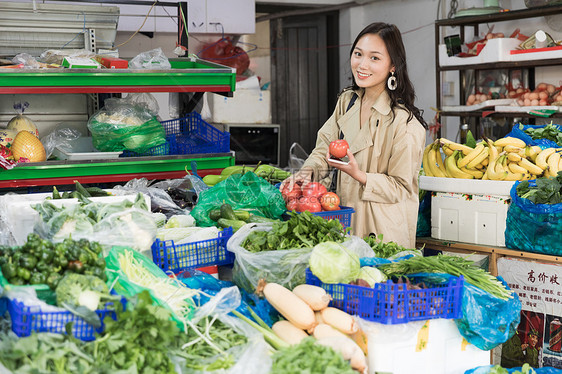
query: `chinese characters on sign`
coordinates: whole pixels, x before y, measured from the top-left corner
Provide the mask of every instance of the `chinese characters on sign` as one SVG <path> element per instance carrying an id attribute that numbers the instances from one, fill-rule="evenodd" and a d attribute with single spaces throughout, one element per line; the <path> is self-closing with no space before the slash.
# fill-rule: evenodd
<path id="1" fill-rule="evenodd" d="M 562 274 L 562 268 L 556 265 L 505 258 L 500 258 L 498 262 L 498 274 L 507 282 L 508 286 L 518 294 L 522 304 L 521 321 L 516 334 L 508 341 L 502 345 L 502 353 L 501 362 L 504 367 L 515 367 L 527 363 L 534 367 L 550 366 L 562 369 L 562 289 L 560 285 Z"/>

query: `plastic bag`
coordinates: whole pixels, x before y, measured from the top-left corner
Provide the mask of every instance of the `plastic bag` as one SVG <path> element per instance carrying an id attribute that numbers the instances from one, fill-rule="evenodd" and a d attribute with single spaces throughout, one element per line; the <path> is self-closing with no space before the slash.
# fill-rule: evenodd
<path id="1" fill-rule="evenodd" d="M 40 139 L 45 149 L 47 159 L 51 156 L 55 148 L 59 148 L 60 150 L 68 153 L 72 152 L 72 142 L 81 137 L 82 135 L 78 130 L 70 128 L 57 128 L 57 129 L 45 136 Z"/>
<path id="2" fill-rule="evenodd" d="M 204 45 L 200 52 L 197 54 L 201 59 L 236 68 L 236 74 L 241 75 L 249 68 L 250 62 L 248 54 L 240 47 L 233 45 L 232 41 L 230 37 L 223 37 L 217 41 L 209 44 Z"/>
<path id="3" fill-rule="evenodd" d="M 37 69 L 41 67 L 39 63 L 34 57 L 27 53 L 20 53 L 15 56 L 11 61 L 15 64 L 23 64 L 23 68 L 26 69 Z"/>
<path id="4" fill-rule="evenodd" d="M 154 183 L 150 187 L 158 188 L 163 190 L 178 189 L 186 191 L 191 192 L 192 203 L 195 204 L 197 203 L 198 197 L 202 192 L 209 189 L 210 187 L 204 183 L 201 179 L 193 175 L 187 175 L 182 178 L 166 180 Z"/>
<path id="5" fill-rule="evenodd" d="M 524 141 L 527 145 L 534 146 L 539 146 L 543 149 L 550 148 L 557 148 L 562 146 L 551 140 L 547 139 L 537 139 L 533 140 L 531 136 L 524 132 L 526 129 L 531 128 L 537 129 L 545 127 L 547 125 L 526 125 L 520 124 L 518 125 L 514 125 L 510 133 L 507 134 L 506 137 L 513 137 L 518 138 Z M 562 131 L 562 125 L 553 124 L 558 130 Z"/>
<path id="6" fill-rule="evenodd" d="M 521 303 L 516 293 L 512 292 L 512 298 L 507 300 L 503 300 L 493 296 L 487 292 L 466 282 L 465 281 L 462 298 L 462 317 L 454 320 L 460 332 L 468 342 L 483 350 L 489 350 L 507 341 L 515 332 L 520 322 Z M 498 278 L 508 290 L 509 288 L 502 278 Z"/>
<path id="7" fill-rule="evenodd" d="M 233 271 L 233 280 L 240 287 L 250 293 L 254 292 L 260 279 L 264 279 L 268 282 L 274 282 L 282 285 L 290 289 L 305 283 L 305 274 L 312 248 L 303 248 L 252 253 L 243 248 L 242 244 L 250 233 L 254 231 L 270 231 L 273 224 L 265 224 L 245 225 L 230 238 L 227 244 L 227 249 L 236 255 Z M 372 248 L 362 239 L 351 235 L 342 245 L 355 253 L 360 257 L 366 257 L 373 256 Z"/>
<path id="8" fill-rule="evenodd" d="M 96 58 L 96 53 L 92 52 L 85 49 L 76 49 L 54 50 L 50 49 L 43 52 L 40 56 L 40 61 L 50 64 L 55 64 L 62 65 L 64 57 L 89 58 Z"/>
<path id="9" fill-rule="evenodd" d="M 288 166 L 291 171 L 297 171 L 301 169 L 309 155 L 298 143 L 293 143 L 290 148 L 289 153 L 289 157 Z"/>
<path id="10" fill-rule="evenodd" d="M 149 186 L 150 182 L 145 178 L 141 178 L 139 179 L 133 179 L 122 186 L 115 186 L 113 189 L 116 194 L 130 194 L 131 191 L 140 192 L 150 197 L 152 212 L 160 212 L 166 215 L 167 219 L 174 215 L 189 214 L 190 210 L 189 208 L 182 208 L 175 203 L 167 192 L 162 187 L 166 186 L 166 181 L 156 183 L 152 186 Z M 179 185 L 185 185 L 192 182 L 194 178 L 191 176 L 187 176 L 177 180 L 170 181 L 170 185 L 175 185 L 174 181 L 178 181 Z M 196 180 L 194 185 L 192 184 L 194 189 L 203 189 Z M 154 187 L 154 185 L 158 185 L 160 187 Z"/>
<path id="11" fill-rule="evenodd" d="M 139 54 L 129 61 L 129 69 L 153 69 L 160 70 L 171 69 L 171 65 L 168 59 L 164 54 L 160 47 L 149 51 L 143 52 Z"/>
<path id="12" fill-rule="evenodd" d="M 535 373 L 538 374 L 561 374 L 562 370 L 552 367 L 544 367 L 540 368 L 532 368 L 533 371 L 529 371 L 529 374 Z M 492 365 L 487 365 L 486 366 L 482 366 L 472 369 L 468 370 L 463 374 L 489 374 L 491 369 L 495 367 Z M 513 368 L 505 369 L 509 374 L 517 372 L 522 372 L 522 367 L 515 367 Z"/>
<path id="13" fill-rule="evenodd" d="M 520 182 L 516 182 L 513 186 L 510 193 L 512 201 L 507 213 L 505 236 L 505 243 L 508 248 L 515 248 L 526 251 L 555 255 L 562 255 L 562 241 L 560 241 L 560 230 L 562 230 L 562 203 L 558 204 L 535 204 L 528 200 L 518 196 L 516 189 Z"/>
<path id="14" fill-rule="evenodd" d="M 109 152 L 115 152 L 128 150 L 139 153 L 143 153 L 153 147 L 166 143 L 165 130 L 150 108 L 149 104 L 141 104 L 132 97 L 123 99 L 117 98 L 107 99 L 103 108 L 91 117 L 88 121 L 88 128 L 92 134 L 94 147 L 100 151 Z"/>
<path id="15" fill-rule="evenodd" d="M 423 191 L 423 197 L 420 201 L 419 205 L 418 214 L 417 224 L 416 237 L 427 237 L 431 236 L 431 192 L 427 191 Z"/>
<path id="16" fill-rule="evenodd" d="M 191 213 L 196 220 L 198 226 L 205 227 L 217 224 L 209 218 L 209 212 L 214 209 L 220 208 L 221 204 L 228 203 L 235 209 L 241 208 L 252 211 L 264 217 L 275 219 L 280 219 L 286 210 L 285 202 L 279 190 L 264 179 L 251 172 L 246 172 L 248 173 L 232 175 L 225 180 L 220 182 L 211 188 L 202 192 L 200 196 L 197 204 L 193 209 Z"/>

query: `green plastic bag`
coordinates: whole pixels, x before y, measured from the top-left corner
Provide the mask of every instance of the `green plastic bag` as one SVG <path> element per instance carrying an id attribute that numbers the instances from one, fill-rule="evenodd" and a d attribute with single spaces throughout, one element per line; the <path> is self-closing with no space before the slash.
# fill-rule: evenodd
<path id="1" fill-rule="evenodd" d="M 164 307 L 171 312 L 172 318 L 183 330 L 184 325 L 180 318 L 176 315 L 165 301 L 156 296 L 152 290 L 149 290 L 131 281 L 128 276 L 124 273 L 119 264 L 119 257 L 127 251 L 131 252 L 134 259 L 139 262 L 145 269 L 156 277 L 168 279 L 169 277 L 150 259 L 131 248 L 119 246 L 113 246 L 106 258 L 106 274 L 108 278 L 107 284 L 112 285 L 114 290 L 119 294 L 129 298 L 144 290 L 149 292 L 156 305 Z M 196 306 L 193 300 L 186 300 L 192 307 L 188 315 L 191 320 L 196 310 Z"/>
<path id="2" fill-rule="evenodd" d="M 106 100 L 104 107 L 90 118 L 87 125 L 92 135 L 94 147 L 99 151 L 108 152 L 115 152 L 127 150 L 139 153 L 144 153 L 153 147 L 166 143 L 166 137 L 165 129 L 152 112 L 146 106 L 131 102 L 131 100 L 114 98 Z"/>
<path id="3" fill-rule="evenodd" d="M 264 179 L 252 172 L 248 172 L 244 174 L 236 174 L 217 184 L 211 188 L 202 192 L 199 196 L 197 204 L 193 209 L 191 214 L 196 220 L 197 226 L 206 227 L 215 225 L 215 222 L 209 218 L 209 212 L 214 209 L 218 209 L 223 203 L 228 203 L 235 209 L 245 209 L 262 216 L 273 219 L 281 219 L 282 214 L 286 211 L 285 202 L 278 188 L 272 185 Z"/>

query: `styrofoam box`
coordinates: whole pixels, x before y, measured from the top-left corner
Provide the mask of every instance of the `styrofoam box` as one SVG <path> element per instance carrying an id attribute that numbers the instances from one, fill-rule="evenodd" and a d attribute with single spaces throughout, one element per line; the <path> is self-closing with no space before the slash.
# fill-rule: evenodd
<path id="1" fill-rule="evenodd" d="M 367 335 L 368 343 L 368 374 L 382 373 L 387 374 L 459 374 L 476 367 L 490 364 L 490 351 L 484 351 L 465 341 L 452 319 L 433 319 L 433 320 L 394 325 L 385 325 L 374 323 L 360 324 Z M 428 334 L 423 333 L 424 323 L 427 323 Z"/>
<path id="2" fill-rule="evenodd" d="M 445 192 L 438 192 L 432 195 L 431 208 L 431 238 L 486 245 L 499 246 L 505 246 L 505 239 L 504 235 L 510 199 L 508 196 L 490 195 L 465 194 Z"/>
<path id="3" fill-rule="evenodd" d="M 498 195 L 508 197 L 510 194 L 510 190 L 515 182 L 511 181 L 500 181 L 486 180 L 468 179 L 448 178 L 421 176 L 419 178 L 419 188 L 428 191 L 462 193 L 469 194 Z"/>
<path id="4" fill-rule="evenodd" d="M 56 158 L 63 160 L 81 160 L 104 159 L 117 158 L 124 152 L 102 152 L 98 151 L 94 148 L 92 138 L 90 137 L 81 137 L 77 139 L 69 142 L 71 147 L 70 151 L 66 151 L 58 147 L 54 147 L 53 154 Z"/>
<path id="5" fill-rule="evenodd" d="M 269 90 L 243 89 L 238 89 L 234 92 L 234 96 L 230 98 L 214 94 L 207 94 L 209 108 L 211 113 L 211 117 L 210 122 L 215 123 L 271 123 L 271 98 Z"/>
<path id="6" fill-rule="evenodd" d="M 32 205 L 38 204 L 45 200 L 47 196 L 52 196 L 52 193 L 37 193 L 33 194 L 9 194 L 0 196 L 0 205 L 1 209 L 0 213 L 8 224 L 10 230 L 13 235 L 17 245 L 23 245 L 27 240 L 27 235 L 33 232 L 34 225 L 40 218 L 38 212 L 32 208 Z M 119 196 L 111 196 L 93 197 L 89 198 L 92 202 L 109 203 L 118 203 L 122 201 L 127 200 L 134 202 L 137 195 L 136 193 Z M 80 204 L 77 198 L 70 199 L 54 199 L 49 201 L 57 207 L 66 207 Z M 150 196 L 144 195 L 145 200 L 150 210 Z"/>
<path id="7" fill-rule="evenodd" d="M 446 44 L 439 44 L 439 62 L 440 66 L 448 66 L 467 65 L 484 63 L 506 61 L 511 61 L 512 56 L 509 52 L 521 44 L 521 41 L 515 38 L 495 38 L 489 40 L 477 56 L 465 57 L 447 56 Z"/>

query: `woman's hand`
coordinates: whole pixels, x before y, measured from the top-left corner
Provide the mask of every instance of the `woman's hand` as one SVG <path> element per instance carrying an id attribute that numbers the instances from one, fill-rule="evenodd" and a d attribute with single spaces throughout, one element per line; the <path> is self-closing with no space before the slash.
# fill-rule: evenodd
<path id="1" fill-rule="evenodd" d="M 347 151 L 347 156 L 349 160 L 348 164 L 346 165 L 336 162 L 330 159 L 330 154 L 328 151 L 326 155 L 326 160 L 329 165 L 341 171 L 346 173 L 359 182 L 363 185 L 365 185 L 367 181 L 367 176 L 365 172 L 360 169 L 354 156 L 349 148 Z"/>
<path id="2" fill-rule="evenodd" d="M 280 190 L 281 192 L 287 186 L 289 190 L 292 190 L 294 184 L 300 184 L 302 187 L 311 182 L 312 182 L 313 170 L 305 168 L 300 170 L 296 173 L 292 175 L 287 178 L 281 183 Z"/>

